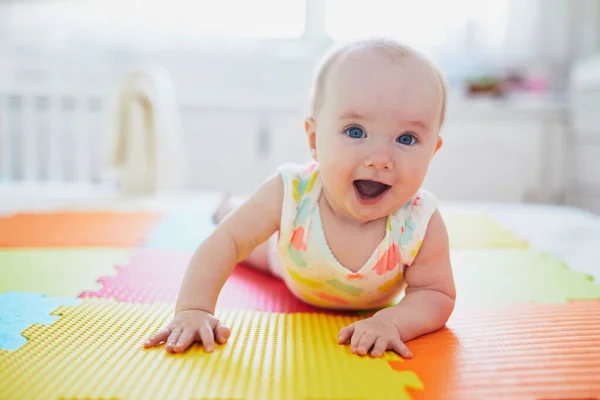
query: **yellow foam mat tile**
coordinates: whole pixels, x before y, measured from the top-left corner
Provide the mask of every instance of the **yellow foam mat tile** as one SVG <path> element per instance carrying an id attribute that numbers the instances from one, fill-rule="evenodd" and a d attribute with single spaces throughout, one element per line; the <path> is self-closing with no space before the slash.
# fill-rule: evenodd
<path id="1" fill-rule="evenodd" d="M 442 210 L 441 213 L 447 227 L 451 249 L 460 249 L 497 248 L 499 247 L 520 248 L 528 247 L 528 243 L 523 239 L 519 237 L 493 217 L 482 212 L 450 211 L 446 211 Z"/>
<path id="2" fill-rule="evenodd" d="M 63 316 L 50 326 L 34 325 L 22 333 L 30 339 L 23 347 L 0 358 L 0 399 L 111 398 L 132 399 L 409 399 L 408 390 L 423 390 L 422 383 L 413 371 L 394 371 L 387 361 L 402 359 L 391 352 L 381 359 L 353 355 L 347 346 L 337 345 L 336 340 L 339 329 L 357 319 L 353 317 L 318 314 L 282 314 L 243 310 L 220 311 L 216 315 L 233 330 L 230 341 L 210 354 L 197 345 L 183 355 L 167 354 L 163 348 L 143 349 L 142 344 L 148 335 L 160 328 L 172 315 L 172 306 L 164 304 L 125 304 L 103 299 L 90 299 L 77 306 L 61 307 L 53 312 Z"/>
<path id="3" fill-rule="evenodd" d="M 125 264 L 129 258 L 130 250 L 121 249 L 30 249 L 26 250 L 0 250 L 0 293 L 11 292 L 23 292 L 38 293 L 53 297 L 75 297 L 85 290 L 96 290 L 101 288 L 101 284 L 97 283 L 97 279 L 103 276 L 112 276 L 116 274 L 115 266 Z"/>

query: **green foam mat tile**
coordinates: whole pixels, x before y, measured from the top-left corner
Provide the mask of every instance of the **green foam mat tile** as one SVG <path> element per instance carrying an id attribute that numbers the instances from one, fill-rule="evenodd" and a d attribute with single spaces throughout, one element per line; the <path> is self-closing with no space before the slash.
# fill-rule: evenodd
<path id="1" fill-rule="evenodd" d="M 497 249 L 493 250 L 475 250 L 463 251 L 455 250 L 450 253 L 457 290 L 457 306 L 473 306 L 477 307 L 527 302 L 548 303 L 565 302 L 571 300 L 600 299 L 600 284 L 594 282 L 591 276 L 571 270 L 559 260 L 535 251 L 514 249 Z"/>
<path id="2" fill-rule="evenodd" d="M 43 294 L 53 297 L 77 297 L 83 290 L 96 290 L 102 287 L 96 281 L 99 277 L 116 275 L 115 266 L 127 262 L 131 251 L 119 249 L 32 249 L 30 250 L 0 250 L 0 293 L 11 292 L 26 292 Z"/>
<path id="3" fill-rule="evenodd" d="M 523 239 L 519 237 L 493 217 L 484 213 L 459 211 L 440 211 L 447 227 L 451 248 L 456 249 L 504 248 L 524 248 L 528 247 L 528 243 Z"/>

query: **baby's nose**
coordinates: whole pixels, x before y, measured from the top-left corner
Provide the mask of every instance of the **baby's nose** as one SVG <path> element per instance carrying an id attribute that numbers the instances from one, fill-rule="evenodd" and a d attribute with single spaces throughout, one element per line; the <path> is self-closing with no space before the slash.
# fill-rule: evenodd
<path id="1" fill-rule="evenodd" d="M 365 160 L 365 167 L 370 168 L 374 168 L 378 170 L 393 170 L 393 162 L 391 157 L 387 151 L 376 151 L 369 154 Z"/>

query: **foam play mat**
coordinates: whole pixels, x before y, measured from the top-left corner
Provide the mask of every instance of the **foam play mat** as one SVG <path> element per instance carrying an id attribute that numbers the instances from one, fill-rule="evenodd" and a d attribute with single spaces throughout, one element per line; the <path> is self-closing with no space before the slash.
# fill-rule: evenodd
<path id="1" fill-rule="evenodd" d="M 22 214 L 0 219 L 0 399 L 407 399 L 590 399 L 600 397 L 600 285 L 588 276 L 574 271 L 562 261 L 528 247 L 527 242 L 486 214 L 454 214 L 446 220 L 451 238 L 452 260 L 458 294 L 456 310 L 445 328 L 406 343 L 415 356 L 408 361 L 390 352 L 378 359 L 353 355 L 347 346 L 337 344 L 338 330 L 365 315 L 329 311 L 307 305 L 294 297 L 282 282 L 243 265 L 237 266 L 222 290 L 217 306 L 217 317 L 233 331 L 228 343 L 208 354 L 197 344 L 181 355 L 167 354 L 162 347 L 145 350 L 141 344 L 171 318 L 182 278 L 195 246 L 211 232 L 210 210 L 142 213 L 117 213 L 101 210 L 95 212 Z"/>
<path id="2" fill-rule="evenodd" d="M 338 330 L 352 321 L 349 317 L 336 317 L 315 313 L 264 313 L 253 311 L 224 311 L 216 314 L 222 321 L 233 328 L 230 344 L 220 346 L 210 355 L 197 346 L 183 357 L 171 355 L 160 349 L 146 350 L 142 348 L 143 339 L 171 316 L 171 307 L 166 305 L 143 306 L 96 299 L 75 307 L 62 307 L 55 311 L 63 317 L 49 327 L 35 325 L 23 333 L 30 341 L 17 351 L 0 359 L 0 365 L 5 379 L 0 386 L 0 397 L 30 398 L 117 398 L 122 399 L 173 398 L 282 398 L 361 398 L 408 399 L 407 388 L 420 389 L 423 385 L 413 371 L 394 371 L 387 362 L 399 358 L 391 355 L 386 359 L 351 357 L 348 347 L 333 346 Z M 26 377 L 21 374 L 23 363 L 33 363 L 39 366 Z M 85 382 L 94 382 L 90 388 Z"/>

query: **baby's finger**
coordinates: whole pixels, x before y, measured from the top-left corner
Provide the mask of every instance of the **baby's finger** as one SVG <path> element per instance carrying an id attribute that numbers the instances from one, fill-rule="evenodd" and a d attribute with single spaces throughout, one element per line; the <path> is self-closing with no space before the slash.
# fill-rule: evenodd
<path id="1" fill-rule="evenodd" d="M 390 342 L 390 346 L 392 350 L 393 350 L 401 356 L 405 358 L 412 358 L 412 354 L 405 344 L 401 341 L 399 339 L 395 339 Z"/>
<path id="2" fill-rule="evenodd" d="M 358 329 L 355 327 L 354 331 L 351 338 L 350 343 L 352 352 L 356 352 L 358 345 L 365 333 L 364 329 Z"/>
<path id="3" fill-rule="evenodd" d="M 338 344 L 345 344 L 349 341 L 351 337 L 354 332 L 354 324 L 351 324 L 341 329 L 339 333 L 338 340 Z"/>
<path id="4" fill-rule="evenodd" d="M 375 342 L 375 343 L 371 352 L 371 356 L 374 357 L 381 357 L 385 352 L 387 350 L 389 341 L 385 338 L 383 337 L 379 337 Z"/>
<path id="5" fill-rule="evenodd" d="M 182 333 L 174 346 L 173 351 L 179 353 L 185 351 L 193 342 L 196 336 L 196 332 L 194 329 L 186 328 Z"/>
<path id="6" fill-rule="evenodd" d="M 209 324 L 207 323 L 199 329 L 199 331 L 200 337 L 204 347 L 207 352 L 212 352 L 214 349 L 214 333 Z"/>
<path id="7" fill-rule="evenodd" d="M 178 340 L 181 335 L 182 331 L 183 330 L 179 328 L 175 328 L 170 334 L 165 347 L 165 350 L 169 352 L 173 352 L 174 347 L 175 347 Z"/>
<path id="8" fill-rule="evenodd" d="M 375 342 L 377 338 L 376 334 L 371 333 L 367 333 L 362 336 L 362 337 L 358 344 L 356 351 L 359 355 L 366 355 L 369 351 Z"/>
<path id="9" fill-rule="evenodd" d="M 216 339 L 219 344 L 223 344 L 227 341 L 230 336 L 231 332 L 229 328 L 223 325 L 222 325 L 219 320 L 215 329 L 215 335 Z"/>
<path id="10" fill-rule="evenodd" d="M 148 348 L 153 347 L 161 343 L 166 341 L 169 336 L 171 332 L 169 328 L 166 328 L 162 329 L 152 336 L 144 343 L 144 347 Z"/>

